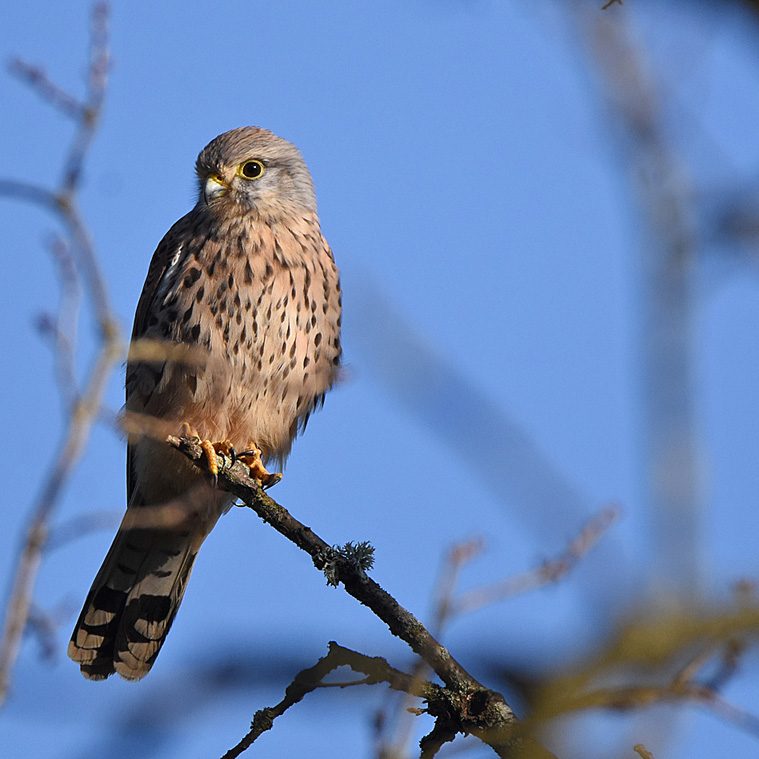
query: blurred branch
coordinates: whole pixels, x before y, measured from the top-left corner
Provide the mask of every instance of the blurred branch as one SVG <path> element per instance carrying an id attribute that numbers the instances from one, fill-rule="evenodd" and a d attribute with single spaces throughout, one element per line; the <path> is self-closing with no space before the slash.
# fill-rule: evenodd
<path id="1" fill-rule="evenodd" d="M 567 575 L 598 541 L 619 516 L 619 509 L 610 506 L 590 519 L 561 555 L 524 574 L 456 596 L 456 586 L 462 568 L 482 552 L 484 544 L 482 540 L 471 540 L 460 543 L 451 548 L 443 564 L 437 587 L 435 609 L 432 627 L 432 634 L 440 638 L 445 627 L 454 617 L 503 600 L 518 594 L 532 591 L 548 584 L 557 582 Z M 411 738 L 412 730 L 411 720 L 401 718 L 397 719 L 396 734 L 381 751 L 381 757 L 405 757 L 405 747 Z M 412 674 L 415 681 L 422 681 L 428 675 L 424 661 L 420 660 Z M 401 714 L 409 711 L 409 699 L 401 704 Z M 381 724 L 386 724 L 390 721 L 384 716 Z M 437 733 L 437 738 L 443 739 L 445 733 Z"/>
<path id="2" fill-rule="evenodd" d="M 80 121 L 84 118 L 85 108 L 83 103 L 51 81 L 44 70 L 21 59 L 12 59 L 9 65 L 9 71 L 20 80 L 29 85 L 45 102 L 59 110 L 74 121 Z"/>
<path id="3" fill-rule="evenodd" d="M 759 14 L 759 0 L 739 0 L 739 5 L 743 5 L 749 10 L 753 13 Z"/>
<path id="4" fill-rule="evenodd" d="M 572 480 L 559 470 L 517 420 L 474 385 L 469 377 L 449 359 L 436 353 L 432 347 L 394 307 L 374 283 L 366 277 L 354 283 L 354 319 L 359 321 L 364 345 L 374 363 L 373 372 L 397 398 L 409 412 L 455 451 L 457 459 L 477 473 L 478 481 L 489 489 L 501 503 L 508 503 L 510 518 L 519 518 L 541 541 L 555 529 L 563 529 L 565 522 L 554 517 L 556 503 L 562 503 L 562 514 L 568 519 L 582 516 L 588 512 L 587 500 Z"/>
<path id="5" fill-rule="evenodd" d="M 107 88 L 107 76 L 110 57 L 108 34 L 109 5 L 103 1 L 94 5 L 92 13 L 88 75 L 86 95 L 83 104 L 63 109 L 74 121 L 76 129 L 64 161 L 64 172 L 59 186 L 54 190 L 16 179 L 0 179 L 0 195 L 32 203 L 56 215 L 67 230 L 80 267 L 88 282 L 91 298 L 95 307 L 103 339 L 107 341 L 119 332 L 109 305 L 109 300 L 89 232 L 76 204 L 85 159 L 97 129 Z M 10 70 L 37 91 L 55 107 L 61 108 L 61 102 L 76 103 L 76 99 L 50 83 L 39 70 L 17 59 L 11 63 Z"/>
<path id="6" fill-rule="evenodd" d="M 47 659 L 51 659 L 55 656 L 57 648 L 56 641 L 56 635 L 61 621 L 64 617 L 59 610 L 51 613 L 38 608 L 32 604 L 29 611 L 27 626 L 28 631 L 33 632 L 39 643 L 42 658 Z"/>
<path id="7" fill-rule="evenodd" d="M 58 269 L 61 288 L 60 304 L 56 317 L 44 313 L 40 316 L 37 325 L 41 333 L 51 339 L 59 393 L 64 413 L 69 414 L 79 395 L 79 391 L 75 368 L 75 351 L 81 291 L 79 276 L 75 261 L 64 240 L 56 237 L 50 242 L 50 249 Z"/>
<path id="8" fill-rule="evenodd" d="M 538 567 L 523 574 L 483 587 L 470 591 L 456 598 L 450 597 L 443 616 L 463 614 L 523 593 L 530 592 L 546 585 L 558 582 L 565 577 L 596 544 L 619 517 L 620 511 L 615 507 L 608 507 L 592 517 L 562 553 L 555 558 L 544 562 Z M 458 552 L 454 551 L 451 562 L 457 561 L 455 557 Z"/>
<path id="9" fill-rule="evenodd" d="M 628 26 L 628 13 L 599 14 L 576 2 L 571 4 L 590 63 L 600 82 L 606 106 L 620 130 L 625 157 L 631 168 L 640 211 L 650 233 L 642 242 L 642 321 L 639 340 L 642 368 L 645 475 L 652 532 L 652 565 L 658 571 L 653 579 L 673 585 L 669 589 L 692 595 L 698 590 L 702 499 L 693 393 L 694 268 L 701 241 L 697 236 L 689 177 L 670 140 L 664 122 L 664 105 L 659 95 L 659 86 L 644 50 Z"/>
<path id="10" fill-rule="evenodd" d="M 49 522 L 72 470 L 81 455 L 93 422 L 98 415 L 107 380 L 124 352 L 118 326 L 110 308 L 106 287 L 100 272 L 90 234 L 77 206 L 76 199 L 79 191 L 85 157 L 96 130 L 106 90 L 109 55 L 107 26 L 108 5 L 101 2 L 94 6 L 92 14 L 89 71 L 85 100 L 81 107 L 75 107 L 76 100 L 55 86 L 37 69 L 17 61 L 12 64 L 12 71 L 30 85 L 55 107 L 60 109 L 74 120 L 77 129 L 65 160 L 65 167 L 59 187 L 53 190 L 23 181 L 0 179 L 0 195 L 34 204 L 55 215 L 66 230 L 69 238 L 65 246 L 72 251 L 78 268 L 84 275 L 99 327 L 100 347 L 93 366 L 83 385 L 82 394 L 76 394 L 56 456 L 31 513 L 6 609 L 3 634 L 0 644 L 0 703 L 4 701 L 8 692 L 12 668 L 17 658 L 23 633 L 29 620 L 33 591 L 49 532 Z"/>
<path id="11" fill-rule="evenodd" d="M 276 706 L 262 709 L 256 712 L 252 721 L 250 731 L 239 743 L 225 754 L 221 759 L 233 759 L 242 753 L 264 732 L 272 728 L 274 720 L 285 712 L 291 706 L 301 701 L 305 696 L 318 688 L 331 687 L 345 687 L 356 684 L 372 684 L 385 683 L 393 689 L 413 694 L 421 698 L 434 701 L 439 698 L 442 691 L 440 687 L 430 683 L 415 684 L 410 676 L 392 667 L 382 657 L 369 657 L 341 646 L 334 642 L 329 642 L 329 653 L 320 659 L 315 665 L 298 673 L 286 690 L 284 698 Z M 336 683 L 324 682 L 324 678 L 336 669 L 346 666 L 357 673 L 366 675 L 363 680 L 352 683 Z"/>
<path id="12" fill-rule="evenodd" d="M 661 703 L 698 703 L 743 729 L 759 737 L 759 717 L 726 702 L 717 691 L 736 670 L 738 658 L 744 649 L 741 638 L 759 636 L 759 607 L 755 603 L 736 607 L 675 610 L 671 614 L 655 608 L 648 614 L 640 612 L 635 619 L 622 628 L 608 646 L 597 651 L 592 658 L 570 672 L 545 681 L 538 688 L 529 720 L 538 723 L 571 713 L 589 709 L 634 710 Z M 597 682 L 619 681 L 620 677 L 634 678 L 636 673 L 648 673 L 648 682 L 596 687 Z M 716 659 L 721 661 L 719 675 L 710 679 L 703 676 L 704 668 Z"/>
<path id="13" fill-rule="evenodd" d="M 115 511 L 90 512 L 76 516 L 54 527 L 49 530 L 45 546 L 45 550 L 49 552 L 56 550 L 91 533 L 114 529 L 120 522 L 120 514 Z"/>
<path id="14" fill-rule="evenodd" d="M 428 712 L 435 718 L 437 727 L 478 736 L 501 757 L 527 756 L 523 752 L 523 744 L 532 756 L 551 756 L 546 750 L 521 734 L 514 715 L 502 695 L 482 685 L 439 643 L 417 618 L 404 608 L 386 591 L 367 575 L 353 545 L 352 551 L 332 547 L 267 495 L 259 483 L 250 478 L 247 467 L 240 461 L 232 463 L 223 456 L 217 456 L 219 487 L 239 498 L 264 521 L 297 546 L 310 555 L 315 567 L 324 572 L 330 584 L 337 586 L 340 582 L 347 592 L 368 608 L 387 625 L 392 634 L 406 642 L 430 667 L 444 683 L 443 698 L 428 701 Z M 170 437 L 166 441 L 198 465 L 206 455 L 198 439 Z"/>

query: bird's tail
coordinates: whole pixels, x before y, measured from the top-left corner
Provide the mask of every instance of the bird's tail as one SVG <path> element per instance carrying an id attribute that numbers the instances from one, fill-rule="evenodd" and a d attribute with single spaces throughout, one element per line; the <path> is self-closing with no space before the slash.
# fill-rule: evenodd
<path id="1" fill-rule="evenodd" d="M 164 642 L 182 599 L 195 557 L 208 531 L 181 527 L 174 529 L 137 528 L 125 526 L 135 510 L 129 509 L 88 594 L 68 647 L 68 656 L 79 664 L 83 675 L 88 679 L 103 680 L 115 672 L 130 680 L 140 679 L 148 673 Z"/>

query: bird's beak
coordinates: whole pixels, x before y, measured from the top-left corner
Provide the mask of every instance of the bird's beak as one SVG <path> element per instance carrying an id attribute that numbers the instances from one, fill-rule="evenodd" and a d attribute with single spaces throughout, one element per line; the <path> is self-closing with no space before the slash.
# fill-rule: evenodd
<path id="1" fill-rule="evenodd" d="M 206 179 L 204 187 L 204 198 L 207 205 L 211 203 L 215 198 L 220 197 L 226 194 L 229 188 L 226 182 L 221 177 L 216 174 L 212 174 Z"/>

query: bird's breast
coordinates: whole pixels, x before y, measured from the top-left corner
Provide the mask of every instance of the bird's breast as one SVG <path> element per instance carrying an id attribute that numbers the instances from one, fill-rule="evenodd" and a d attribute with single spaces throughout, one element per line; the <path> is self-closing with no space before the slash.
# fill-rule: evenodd
<path id="1" fill-rule="evenodd" d="M 302 420 L 334 382 L 340 359 L 340 294 L 337 268 L 315 221 L 305 217 L 277 225 L 237 222 L 207 234 L 198 246 L 180 244 L 157 291 L 161 295 L 151 329 L 159 339 L 201 347 L 208 359 L 201 365 L 165 365 L 153 391 L 160 414 L 189 420 L 200 433 L 230 439 L 236 446 L 256 442 L 270 457 L 285 456 Z"/>

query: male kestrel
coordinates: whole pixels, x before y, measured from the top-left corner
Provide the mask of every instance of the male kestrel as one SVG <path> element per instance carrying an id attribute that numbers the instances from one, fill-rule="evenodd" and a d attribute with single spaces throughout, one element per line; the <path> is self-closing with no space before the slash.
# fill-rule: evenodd
<path id="1" fill-rule="evenodd" d="M 253 474 L 269 485 L 279 477 L 265 471 L 265 462 L 283 463 L 298 432 L 335 381 L 339 367 L 341 304 L 338 272 L 319 223 L 311 176 L 297 148 L 263 128 L 242 127 L 217 136 L 198 156 L 199 197 L 194 209 L 174 224 L 155 250 L 136 312 L 126 378 L 126 419 L 131 420 L 127 457 L 128 508 L 120 528 L 87 597 L 67 651 L 88 679 L 103 679 L 116 672 L 128 679 L 140 679 L 150 670 L 179 607 L 194 560 L 202 542 L 234 499 L 165 443 L 165 435 L 190 431 L 205 441 L 226 441 L 227 448 L 248 452 Z M 146 345 L 167 350 L 139 350 Z"/>

